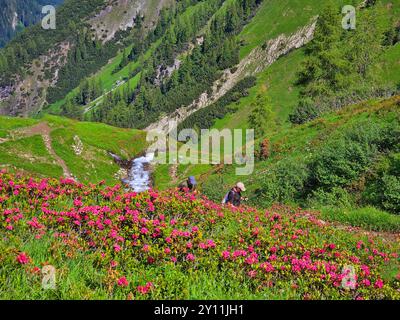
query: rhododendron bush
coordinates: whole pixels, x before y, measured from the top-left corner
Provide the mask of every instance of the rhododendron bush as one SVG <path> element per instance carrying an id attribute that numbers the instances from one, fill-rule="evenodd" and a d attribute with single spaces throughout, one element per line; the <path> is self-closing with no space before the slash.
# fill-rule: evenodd
<path id="1" fill-rule="evenodd" d="M 277 206 L 265 211 L 244 207 L 239 209 L 224 207 L 199 196 L 181 193 L 175 190 L 162 192 L 151 191 L 139 194 L 123 190 L 122 186 L 85 185 L 66 179 L 56 180 L 32 178 L 9 174 L 2 170 L 0 174 L 0 233 L 1 237 L 0 270 L 0 297 L 39 298 L 99 298 L 132 299 L 233 298 L 360 299 L 400 299 L 400 281 L 396 276 L 399 264 L 398 243 L 384 242 L 377 238 L 368 238 L 354 235 L 327 226 L 314 215 L 300 210 Z M 57 287 L 52 290 L 41 289 L 42 276 L 41 268 L 48 263 L 55 267 Z M 345 269 L 352 266 L 355 274 L 351 279 Z M 235 296 L 234 291 L 245 296 Z"/>

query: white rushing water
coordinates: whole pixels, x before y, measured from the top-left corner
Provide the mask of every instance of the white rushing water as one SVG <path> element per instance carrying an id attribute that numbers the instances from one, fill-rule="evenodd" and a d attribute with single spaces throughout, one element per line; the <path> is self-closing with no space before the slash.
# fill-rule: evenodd
<path id="1" fill-rule="evenodd" d="M 147 153 L 146 156 L 134 159 L 132 162 L 132 166 L 129 172 L 128 178 L 123 181 L 130 187 L 130 188 L 136 192 L 143 192 L 150 189 L 151 185 L 151 175 L 150 171 L 149 166 L 151 162 L 154 158 L 154 153 Z"/>

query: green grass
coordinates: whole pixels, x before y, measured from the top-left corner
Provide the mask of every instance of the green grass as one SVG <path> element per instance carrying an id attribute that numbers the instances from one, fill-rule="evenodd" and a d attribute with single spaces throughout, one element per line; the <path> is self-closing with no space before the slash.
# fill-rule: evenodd
<path id="1" fill-rule="evenodd" d="M 0 129 L 3 130 L 12 130 L 29 126 L 31 126 L 39 122 L 38 120 L 33 119 L 9 117 L 1 116 L 0 119 Z"/>
<path id="2" fill-rule="evenodd" d="M 44 176 L 55 177 L 59 178 L 62 174 L 62 168 L 54 163 L 54 160 L 48 152 L 40 135 L 36 135 L 28 138 L 25 138 L 0 144 L 0 164 L 10 166 L 37 173 Z"/>
<path id="3" fill-rule="evenodd" d="M 394 46 L 390 48 L 385 52 L 381 58 L 380 64 L 379 64 L 381 68 L 378 72 L 378 74 L 384 83 L 387 83 L 393 85 L 400 85 L 400 42 Z"/>
<path id="4" fill-rule="evenodd" d="M 355 208 L 336 208 L 326 207 L 321 210 L 321 217 L 329 221 L 336 221 L 356 227 L 360 227 L 368 230 L 375 231 L 400 232 L 400 216 L 391 214 L 373 207 Z"/>
<path id="5" fill-rule="evenodd" d="M 137 130 L 115 128 L 104 124 L 68 120 L 67 124 L 64 123 L 61 127 L 52 131 L 53 146 L 56 153 L 64 160 L 71 171 L 80 181 L 91 181 L 96 182 L 104 180 L 108 183 L 117 182 L 113 176 L 119 169 L 107 153 L 109 151 L 121 156 L 123 158 L 130 159 L 142 152 L 145 147 L 145 137 L 144 133 Z M 81 155 L 76 155 L 72 148 L 75 136 L 78 136 L 84 145 L 83 151 Z M 57 121 L 59 118 L 52 116 L 46 116 L 45 119 L 51 122 L 54 117 Z"/>
<path id="6" fill-rule="evenodd" d="M 313 0 L 264 0 L 258 12 L 252 20 L 243 30 L 239 36 L 239 40 L 243 41 L 245 45 L 241 48 L 240 57 L 242 58 L 248 55 L 255 47 L 260 46 L 265 42 L 271 39 L 275 38 L 281 34 L 290 34 L 294 32 L 299 28 L 308 24 L 314 16 L 318 15 L 325 5 L 325 1 Z M 347 2 L 340 0 L 335 0 L 339 7 Z"/>
<path id="7" fill-rule="evenodd" d="M 117 183 L 115 176 L 119 169 L 108 154 L 108 150 L 124 159 L 130 159 L 141 153 L 146 148 L 145 133 L 137 130 L 116 128 L 105 124 L 85 122 L 81 122 L 51 115 L 46 115 L 41 119 L 49 124 L 51 130 L 52 146 L 57 155 L 62 158 L 73 175 L 83 182 L 97 182 L 104 180 L 110 184 Z M 10 141 L 0 143 L 0 164 L 10 168 L 19 169 L 45 176 L 59 178 L 63 173 L 61 167 L 46 149 L 42 136 L 38 135 L 23 138 L 15 134 L 15 129 L 36 125 L 40 120 L 25 119 L 8 117 L 0 117 L 0 133 L 3 133 L 4 138 L 10 138 Z M 75 135 L 83 142 L 83 151 L 81 155 L 76 155 L 73 149 Z"/>
<path id="8" fill-rule="evenodd" d="M 261 87 L 267 87 L 267 93 L 270 97 L 272 106 L 277 118 L 278 123 L 282 126 L 288 126 L 287 117 L 293 110 L 297 104 L 299 89 L 295 86 L 296 74 L 300 69 L 300 65 L 304 58 L 304 54 L 303 50 L 297 50 L 283 57 L 257 76 L 257 82 L 255 86 L 249 90 L 249 95 L 239 100 L 237 104 L 237 112 L 228 115 L 222 119 L 218 119 L 213 127 L 217 129 L 222 129 L 226 128 L 233 129 L 243 129 L 248 127 L 247 119 L 252 110 L 250 106 L 255 100 L 257 95 L 260 91 Z"/>

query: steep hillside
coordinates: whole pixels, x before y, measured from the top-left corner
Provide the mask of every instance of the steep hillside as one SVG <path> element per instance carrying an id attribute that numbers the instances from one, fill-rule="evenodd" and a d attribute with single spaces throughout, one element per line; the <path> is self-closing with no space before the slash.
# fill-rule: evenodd
<path id="1" fill-rule="evenodd" d="M 0 206 L 5 209 L 0 216 L 0 294 L 1 299 L 190 299 L 365 299 L 400 299 L 400 280 L 398 256 L 398 244 L 393 236 L 368 234 L 355 230 L 337 230 L 321 220 L 318 214 L 277 206 L 265 211 L 243 208 L 222 207 L 206 199 L 174 191 L 159 193 L 152 191 L 140 194 L 123 192 L 119 186 L 83 185 L 67 179 L 53 180 L 15 176 L 0 171 Z M 56 281 L 54 290 L 42 290 L 40 269 L 44 264 L 55 271 Z"/>
<path id="2" fill-rule="evenodd" d="M 40 120 L 0 117 L 0 167 L 11 169 L 18 172 L 22 170 L 30 174 L 34 173 L 43 177 L 59 177 L 74 178 L 82 182 L 97 182 L 104 180 L 109 183 L 118 182 L 124 175 L 120 168 L 113 160 L 109 152 L 129 160 L 141 153 L 145 146 L 145 135 L 137 130 L 129 130 L 114 128 L 106 125 L 80 122 L 52 116 L 47 116 Z"/>
<path id="3" fill-rule="evenodd" d="M 254 126 L 249 119 L 263 118 L 256 112 L 263 103 L 273 116 L 263 128 L 256 128 L 258 149 L 263 141 L 277 139 L 287 132 L 298 134 L 298 124 L 317 118 L 324 119 L 325 114 L 348 105 L 377 98 L 387 98 L 396 94 L 400 82 L 399 45 L 400 34 L 398 15 L 400 8 L 398 1 L 357 2 L 358 28 L 354 32 L 342 30 L 340 9 L 344 1 L 331 1 L 327 4 L 316 0 L 288 1 L 267 0 L 263 1 L 221 0 L 167 2 L 137 1 L 98 1 L 78 3 L 74 0 L 69 0 L 58 11 L 60 17 L 69 17 L 71 21 L 62 23 L 56 32 L 47 34 L 35 27 L 25 30 L 0 53 L 0 61 L 8 61 L 13 51 L 19 53 L 14 65 L 3 64 L 2 80 L 6 84 L 0 91 L 0 104 L 3 113 L 16 115 L 56 113 L 81 120 L 104 122 L 115 126 L 166 130 L 170 120 L 178 120 L 181 128 L 246 128 Z M 210 171 L 210 167 L 173 167 L 161 166 L 156 169 L 155 179 L 158 186 L 172 185 L 189 172 L 199 175 Z M 300 199 L 290 197 L 284 199 L 308 206 L 308 196 Z M 29 43 L 27 53 L 20 47 L 23 41 Z M 269 205 L 272 200 L 266 202 L 258 197 L 258 205 Z M 77 16 L 72 16 L 72 7 L 79 8 Z M 265 159 L 259 159 L 257 166 L 263 166 Z M 48 41 L 42 45 L 40 39 L 45 36 Z M 177 173 L 168 177 L 170 170 Z M 274 201 L 284 201 L 277 196 Z M 275 165 L 277 158 L 269 162 Z M 50 50 L 50 44 L 57 45 Z"/>
<path id="4" fill-rule="evenodd" d="M 2 9 L 0 13 L 0 48 L 6 45 L 15 35 L 26 27 L 37 23 L 42 17 L 42 7 L 46 5 L 60 5 L 65 0 L 30 0 L 26 1 L 10 0 L 0 0 L 0 8 Z"/>
<path id="5" fill-rule="evenodd" d="M 191 175 L 197 176 L 202 182 L 204 192 L 218 202 L 230 187 L 242 179 L 249 187 L 248 195 L 252 204 L 267 207 L 275 202 L 296 204 L 305 207 L 324 208 L 324 213 L 330 218 L 374 229 L 393 229 L 392 217 L 388 212 L 396 214 L 400 212 L 399 201 L 398 142 L 387 143 L 399 131 L 398 97 L 387 99 L 398 92 L 400 68 L 399 21 L 400 4 L 384 1 L 372 7 L 360 9 L 358 19 L 362 34 L 373 32 L 361 24 L 371 13 L 381 15 L 379 30 L 393 30 L 395 36 L 388 39 L 390 33 L 383 33 L 374 40 L 368 40 L 371 44 L 376 41 L 380 54 L 371 59 L 368 77 L 359 79 L 357 74 L 352 75 L 357 68 L 353 60 L 333 62 L 335 55 L 342 59 L 335 48 L 352 47 L 359 42 L 351 43 L 358 33 L 342 33 L 337 17 L 332 23 L 337 33 L 332 51 L 328 53 L 332 63 L 351 65 L 346 71 L 346 77 L 358 79 L 353 83 L 349 82 L 337 88 L 328 104 L 323 104 L 316 93 L 315 102 L 317 114 L 303 120 L 308 124 L 299 125 L 290 121 L 305 99 L 312 98 L 313 92 L 298 81 L 306 65 L 318 57 L 310 57 L 312 48 L 318 44 L 326 45 L 320 37 L 321 27 L 327 14 L 322 3 L 319 9 L 324 14 L 317 19 L 316 37 L 303 48 L 289 52 L 269 66 L 268 59 L 275 59 L 274 43 L 263 30 L 265 21 L 270 23 L 271 36 L 276 36 L 273 26 L 278 26 L 277 30 L 292 32 L 299 26 L 295 24 L 305 18 L 303 7 L 294 6 L 290 14 L 277 14 L 273 9 L 281 10 L 278 5 L 270 6 L 273 2 L 264 2 L 255 16 L 237 37 L 244 43 L 240 54 L 243 58 L 238 65 L 238 71 L 248 64 L 251 76 L 255 77 L 254 86 L 245 87 L 244 82 L 217 101 L 202 100 L 198 104 L 204 106 L 203 110 L 193 113 L 191 108 L 180 110 L 178 114 L 184 120 L 178 128 L 210 128 L 222 129 L 255 128 L 257 156 L 255 170 L 250 176 L 238 177 L 231 166 L 185 165 L 175 166 L 161 165 L 155 171 L 155 183 L 160 188 L 167 188 Z M 258 126 L 250 122 L 251 116 L 263 124 Z M 349 171 L 340 166 L 354 167 L 356 162 L 359 166 Z M 382 184 L 384 179 L 386 186 L 381 190 L 377 190 L 377 185 Z M 326 96 L 331 95 L 329 86 L 324 91 Z M 372 145 L 370 150 L 361 144 Z M 324 148 L 324 144 L 329 142 L 331 146 Z M 368 206 L 379 208 L 376 212 Z M 319 103 L 324 107 L 317 111 Z M 324 161 L 324 156 L 333 158 Z M 344 209 L 349 214 L 341 215 Z M 342 111 L 331 112 L 342 107 Z M 363 140 L 354 136 L 365 136 Z M 335 145 L 334 140 L 342 141 Z M 358 50 L 370 50 L 366 47 Z M 285 48 L 286 43 L 278 48 Z M 362 148 L 356 152 L 351 150 Z"/>
<path id="6" fill-rule="evenodd" d="M 0 113 L 10 115 L 33 115 L 40 111 L 46 105 L 64 97 L 67 93 L 78 85 L 82 79 L 97 71 L 104 65 L 131 41 L 138 43 L 146 41 L 148 33 L 153 31 L 156 25 L 161 7 L 170 5 L 172 1 L 144 1 L 140 0 L 128 1 L 108 1 L 104 0 L 88 1 L 67 0 L 57 11 L 57 28 L 53 30 L 43 30 L 39 24 L 28 28 L 21 33 L 0 52 Z M 129 8 L 134 10 L 124 10 Z"/>

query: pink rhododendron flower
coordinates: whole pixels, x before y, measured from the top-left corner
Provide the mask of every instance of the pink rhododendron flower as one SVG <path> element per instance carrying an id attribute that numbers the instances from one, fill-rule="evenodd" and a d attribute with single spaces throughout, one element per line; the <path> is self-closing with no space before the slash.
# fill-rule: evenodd
<path id="1" fill-rule="evenodd" d="M 117 282 L 118 286 L 123 287 L 127 287 L 129 284 L 128 279 L 127 281 L 126 277 L 123 277 L 119 278 Z"/>
<path id="2" fill-rule="evenodd" d="M 149 282 L 144 286 L 139 286 L 137 287 L 137 291 L 142 294 L 147 294 L 153 286 L 153 283 Z"/>
<path id="3" fill-rule="evenodd" d="M 222 257 L 225 259 L 229 259 L 230 257 L 230 252 L 228 251 L 223 251 L 222 253 Z"/>
<path id="4" fill-rule="evenodd" d="M 370 280 L 366 279 L 364 279 L 360 282 L 365 286 L 367 286 L 367 287 L 371 285 L 371 284 Z"/>
<path id="5" fill-rule="evenodd" d="M 189 253 L 186 257 L 187 260 L 190 261 L 194 261 L 195 260 L 195 256 L 193 254 Z"/>
<path id="6" fill-rule="evenodd" d="M 23 265 L 28 264 L 30 260 L 30 259 L 26 253 L 20 253 L 17 257 L 16 259 L 18 263 L 22 264 Z"/>
<path id="7" fill-rule="evenodd" d="M 361 269 L 365 276 L 369 276 L 370 274 L 370 270 L 368 266 L 364 265 L 363 266 L 362 264 Z"/>
<path id="8" fill-rule="evenodd" d="M 252 270 L 248 272 L 248 276 L 251 278 L 253 278 L 257 275 L 257 271 L 256 270 Z"/>
<path id="9" fill-rule="evenodd" d="M 374 286 L 375 288 L 380 289 L 382 288 L 384 284 L 382 280 L 380 279 L 379 279 L 375 282 Z"/>

